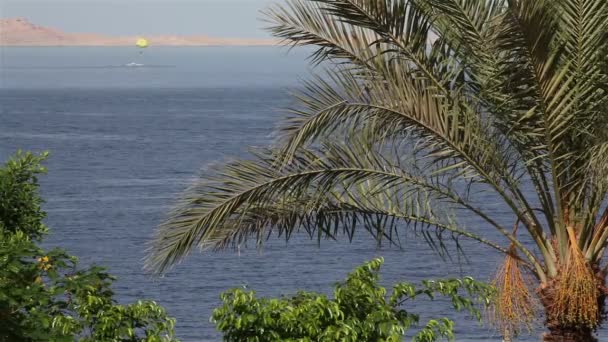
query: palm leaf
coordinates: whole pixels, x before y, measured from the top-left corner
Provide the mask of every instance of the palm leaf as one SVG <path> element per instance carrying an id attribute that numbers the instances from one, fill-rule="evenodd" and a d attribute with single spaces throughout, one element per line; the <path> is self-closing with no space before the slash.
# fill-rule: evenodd
<path id="1" fill-rule="evenodd" d="M 232 162 L 191 186 L 161 228 L 150 250 L 149 266 L 161 270 L 182 259 L 192 247 L 219 248 L 244 243 L 253 236 L 258 244 L 274 233 L 288 239 L 299 229 L 320 240 L 345 234 L 351 239 L 357 227 L 363 227 L 379 241 L 398 241 L 397 228 L 405 225 L 418 230 L 432 245 L 443 251 L 442 234 L 470 238 L 502 251 L 509 248 L 464 229 L 452 215 L 462 209 L 480 217 L 487 226 L 499 231 L 521 254 L 542 283 L 557 276 L 559 263 L 568 259 L 571 251 L 567 227 L 575 227 L 579 246 L 589 263 L 599 262 L 605 250 L 608 235 L 604 220 L 608 185 L 608 148 L 608 46 L 608 3 L 604 0 L 289 0 L 285 6 L 276 5 L 265 12 L 272 33 L 290 46 L 314 46 L 312 64 L 322 64 L 327 71 L 308 80 L 294 95 L 295 101 L 282 128 L 277 147 L 259 154 L 251 160 Z M 474 201 L 478 191 L 491 192 L 509 208 L 514 226 L 524 226 L 535 247 L 528 248 Z"/>
<path id="2" fill-rule="evenodd" d="M 470 232 L 458 225 L 449 214 L 450 206 L 464 208 L 485 216 L 490 224 L 511 239 L 510 233 L 458 194 L 434 182 L 417 177 L 398 167 L 391 167 L 378 151 L 365 150 L 363 143 L 346 146 L 333 145 L 324 147 L 322 152 L 309 150 L 298 153 L 289 165 L 280 171 L 274 167 L 277 156 L 271 151 L 261 152 L 255 160 L 234 162 L 224 167 L 215 175 L 198 182 L 187 191 L 164 225 L 159 230 L 158 236 L 151 246 L 148 267 L 157 270 L 163 270 L 182 259 L 195 245 L 201 248 L 220 248 L 230 245 L 240 245 L 253 236 L 259 244 L 273 232 L 289 238 L 293 232 L 301 229 L 318 238 L 335 237 L 340 231 L 352 236 L 356 227 L 361 224 L 380 242 L 383 238 L 393 243 L 398 221 L 423 231 L 429 242 L 435 241 L 427 230 L 444 231 L 459 237 L 470 238 L 504 251 L 499 245 Z M 533 257 L 529 251 L 520 246 L 528 257 Z M 387 224 L 390 217 L 392 224 Z"/>

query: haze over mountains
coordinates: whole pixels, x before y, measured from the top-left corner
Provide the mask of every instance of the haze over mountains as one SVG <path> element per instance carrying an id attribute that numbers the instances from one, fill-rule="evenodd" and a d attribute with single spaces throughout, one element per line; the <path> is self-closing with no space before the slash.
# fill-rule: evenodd
<path id="1" fill-rule="evenodd" d="M 9 18 L 5 19 L 0 19 L 0 45 L 5 46 L 125 46 L 134 45 L 137 38 L 144 37 L 149 41 L 150 45 L 165 46 L 204 46 L 215 45 L 236 46 L 259 45 L 274 45 L 276 41 L 269 39 L 214 38 L 202 35 L 186 36 L 169 35 L 139 36 L 111 36 L 92 33 L 70 33 L 54 28 L 39 26 L 34 24 L 23 18 Z"/>

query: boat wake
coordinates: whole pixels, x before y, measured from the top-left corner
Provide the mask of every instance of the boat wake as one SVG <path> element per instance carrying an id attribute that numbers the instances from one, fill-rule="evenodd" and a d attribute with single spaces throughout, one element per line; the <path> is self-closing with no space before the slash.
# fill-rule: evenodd
<path id="1" fill-rule="evenodd" d="M 144 64 L 133 62 L 131 62 L 126 64 L 123 66 L 130 67 L 140 67 L 145 66 Z"/>

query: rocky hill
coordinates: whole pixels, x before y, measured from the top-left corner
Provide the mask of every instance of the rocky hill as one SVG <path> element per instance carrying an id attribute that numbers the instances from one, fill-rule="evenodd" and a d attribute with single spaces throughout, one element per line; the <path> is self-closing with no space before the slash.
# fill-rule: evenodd
<path id="1" fill-rule="evenodd" d="M 7 46 L 124 46 L 133 45 L 138 36 L 109 36 L 91 33 L 70 33 L 64 32 L 58 29 L 35 25 L 24 18 L 10 18 L 6 19 L 0 19 L 0 45 Z M 267 39 L 214 38 L 205 36 L 181 36 L 173 35 L 151 36 L 142 35 L 149 41 L 150 45 L 171 46 L 183 46 L 238 45 L 242 46 L 251 45 L 273 45 L 275 41 Z"/>

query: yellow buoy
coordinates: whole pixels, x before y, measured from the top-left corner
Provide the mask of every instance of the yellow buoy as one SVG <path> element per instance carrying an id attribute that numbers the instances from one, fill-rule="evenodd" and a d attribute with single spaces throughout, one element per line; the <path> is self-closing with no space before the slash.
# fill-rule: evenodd
<path id="1" fill-rule="evenodd" d="M 138 38 L 136 42 L 136 46 L 140 48 L 144 48 L 148 47 L 149 43 L 148 42 L 145 38 Z"/>

